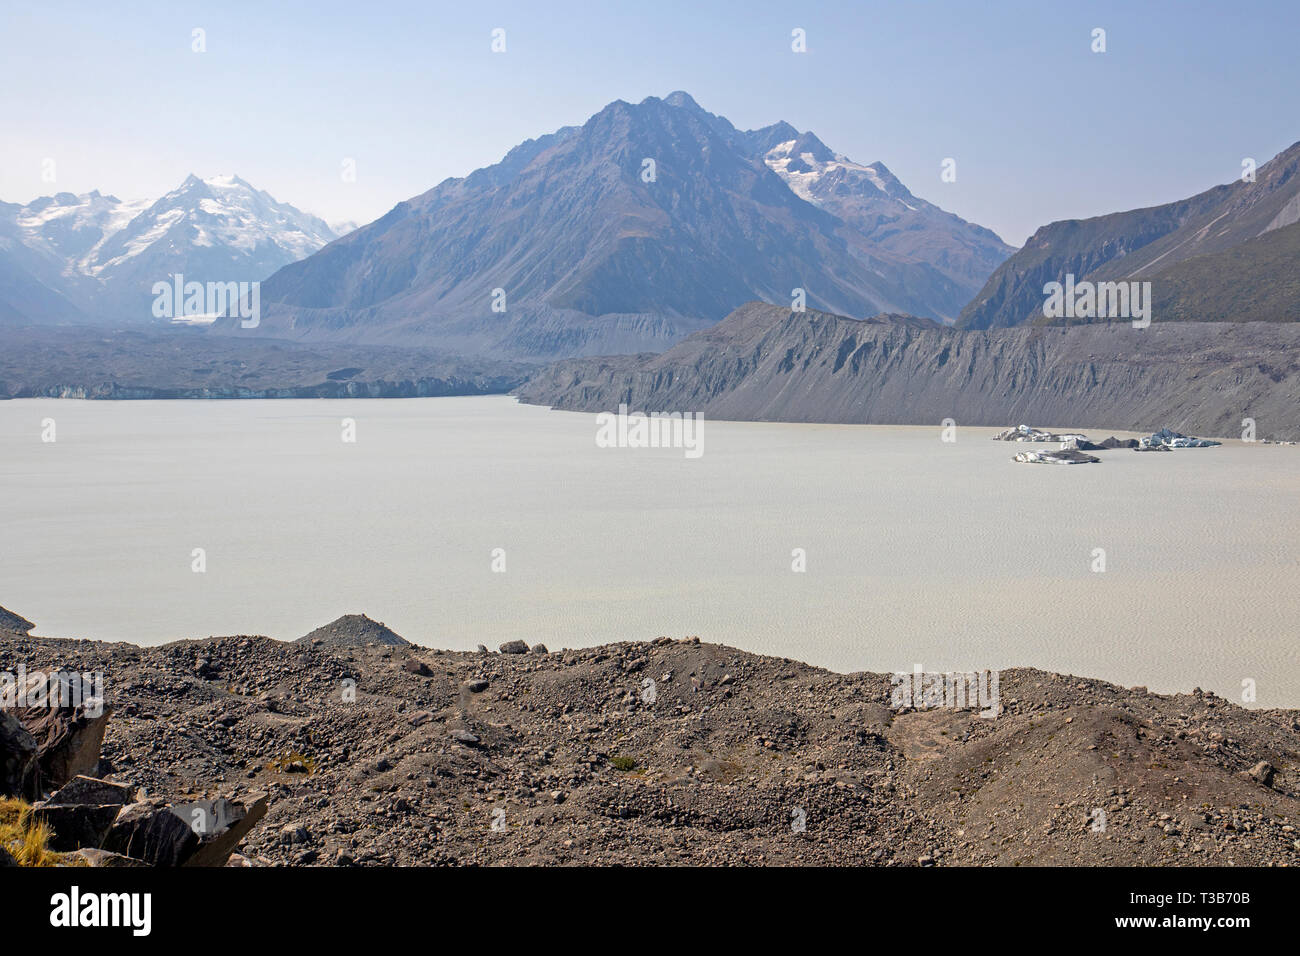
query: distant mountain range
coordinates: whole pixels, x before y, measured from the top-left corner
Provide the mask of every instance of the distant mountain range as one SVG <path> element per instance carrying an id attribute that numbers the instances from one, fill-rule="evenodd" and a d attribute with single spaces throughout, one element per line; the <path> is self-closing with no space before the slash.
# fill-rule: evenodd
<path id="1" fill-rule="evenodd" d="M 982 329 L 1048 323 L 1043 313 L 1045 283 L 1062 282 L 1069 273 L 1078 281 L 1151 281 L 1152 321 L 1300 321 L 1300 146 L 1298 142 L 1257 169 L 1253 183 L 1239 180 L 1173 203 L 1082 220 L 1057 221 L 1039 229 L 1020 251 L 1003 263 L 961 313 L 958 328 Z"/>
<path id="2" fill-rule="evenodd" d="M 1144 330 L 1125 324 L 965 331 L 906 316 L 879 316 L 866 321 L 751 302 L 710 329 L 697 332 L 663 354 L 568 359 L 542 368 L 515 392 L 523 401 L 585 412 L 616 411 L 621 403 L 639 411 L 700 412 L 710 418 L 734 420 L 935 425 L 950 417 L 960 425 L 1008 426 L 1020 423 L 1149 431 L 1165 426 L 1195 434 L 1230 438 L 1241 434 L 1243 413 L 1257 420 L 1259 438 L 1300 440 L 1300 324 L 1156 322 Z"/>
<path id="3" fill-rule="evenodd" d="M 286 264 L 307 256 L 337 237 L 328 224 L 270 196 L 234 175 L 200 179 L 192 174 L 175 190 L 156 200 L 123 201 L 111 195 L 58 193 L 23 205 L 0 203 L 0 320 L 11 324 L 158 323 L 151 310 L 153 284 L 179 273 L 199 282 L 261 281 Z"/>
<path id="4" fill-rule="evenodd" d="M 254 335 L 430 345 L 467 354 L 535 360 L 575 355 L 662 350 L 754 298 L 787 303 L 803 288 L 808 306 L 848 313 L 907 312 L 951 320 L 1012 249 L 991 233 L 914 196 L 882 164 L 858 165 L 786 123 L 743 132 L 681 92 L 632 104 L 616 100 L 579 127 L 568 127 L 516 147 L 499 163 L 458 179 L 450 179 L 313 255 L 280 269 L 261 288 L 262 322 Z"/>

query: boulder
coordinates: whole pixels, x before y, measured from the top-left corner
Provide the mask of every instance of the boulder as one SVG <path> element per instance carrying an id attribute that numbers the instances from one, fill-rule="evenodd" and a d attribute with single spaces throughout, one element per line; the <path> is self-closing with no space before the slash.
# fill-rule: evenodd
<path id="1" fill-rule="evenodd" d="M 211 824 L 207 832 L 200 833 L 199 847 L 182 865 L 189 867 L 221 867 L 226 865 L 231 855 L 251 830 L 267 814 L 268 798 L 266 793 L 256 792 L 235 799 L 219 798 L 213 801 L 200 801 L 180 809 L 189 811 L 192 820 L 194 809 L 201 808 L 210 815 Z"/>
<path id="2" fill-rule="evenodd" d="M 68 852 L 83 848 L 99 848 L 113 825 L 122 807 L 118 805 L 69 804 L 63 805 L 42 801 L 32 805 L 31 814 L 33 819 L 48 826 L 51 831 L 49 847 L 56 852 Z"/>
<path id="3" fill-rule="evenodd" d="M 499 649 L 500 653 L 505 654 L 525 654 L 529 652 L 529 648 L 525 641 L 521 640 L 514 640 L 500 644 Z"/>
<path id="4" fill-rule="evenodd" d="M 114 804 L 120 807 L 133 803 L 135 789 L 127 784 L 82 775 L 78 775 L 48 798 L 48 803 L 62 805 L 86 804 L 105 805 Z"/>
<path id="5" fill-rule="evenodd" d="M 222 867 L 254 825 L 267 813 L 267 794 L 258 792 L 235 799 L 221 797 L 171 806 L 156 800 L 142 802 L 123 808 L 103 844 L 104 849 L 142 860 L 154 866 Z"/>
<path id="6" fill-rule="evenodd" d="M 101 748 L 111 710 L 98 699 L 84 702 L 77 706 L 35 706 L 20 709 L 14 713 L 37 743 L 42 788 L 47 789 L 59 788 L 79 774 L 93 773 L 99 762 Z"/>
<path id="7" fill-rule="evenodd" d="M 101 849 L 142 860 L 151 865 L 163 867 L 179 866 L 194 855 L 199 845 L 199 837 L 184 820 L 161 800 L 146 800 L 121 808 L 102 844 Z"/>
<path id="8" fill-rule="evenodd" d="M 46 800 L 33 804 L 32 813 L 35 819 L 47 825 L 52 831 L 51 848 L 59 852 L 67 852 L 82 848 L 99 848 L 115 822 L 121 809 L 132 802 L 134 789 L 126 784 L 79 775 L 75 777 Z"/>
<path id="9" fill-rule="evenodd" d="M 1268 761 L 1260 761 L 1253 766 L 1249 772 L 1250 777 L 1263 786 L 1271 787 L 1275 773 L 1275 769 Z"/>
<path id="10" fill-rule="evenodd" d="M 39 764 L 37 760 L 38 745 L 35 739 L 17 718 L 0 709 L 0 796 L 19 797 L 29 800 L 39 798 L 40 784 Z"/>

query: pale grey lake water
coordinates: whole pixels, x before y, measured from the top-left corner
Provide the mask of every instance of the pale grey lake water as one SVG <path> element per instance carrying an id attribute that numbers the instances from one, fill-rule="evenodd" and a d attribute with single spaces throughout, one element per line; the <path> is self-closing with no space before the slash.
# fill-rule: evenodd
<path id="1" fill-rule="evenodd" d="M 962 427 L 954 444 L 943 444 L 936 428 L 707 422 L 703 457 L 689 460 L 680 450 L 597 448 L 595 416 L 520 405 L 505 396 L 383 401 L 90 402 L 30 400 L 0 402 L 0 603 L 36 622 L 38 634 L 150 643 L 242 632 L 291 639 L 346 612 L 365 612 L 422 645 L 463 649 L 518 638 L 555 648 L 686 635 L 847 671 L 943 670 L 1030 665 L 1169 692 L 1200 686 L 1238 701 L 1244 680 L 1255 680 L 1261 706 L 1300 706 L 1300 448 L 1240 444 L 1163 454 L 1105 453 L 1101 465 L 1065 467 L 1011 463 L 1016 446 L 988 441 L 995 429 Z M 206 549 L 207 573 L 190 570 L 194 548 Z M 344 417 L 356 420 L 356 443 L 340 440 Z M 806 550 L 807 572 L 790 570 L 794 548 Z M 56 422 L 57 442 L 40 440 L 45 417 Z M 491 571 L 495 548 L 505 549 L 506 573 Z M 1095 548 L 1105 549 L 1106 571 L 1092 572 Z"/>

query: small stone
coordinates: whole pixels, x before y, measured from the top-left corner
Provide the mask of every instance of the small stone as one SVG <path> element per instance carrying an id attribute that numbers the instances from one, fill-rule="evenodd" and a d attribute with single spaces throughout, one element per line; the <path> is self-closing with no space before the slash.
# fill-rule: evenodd
<path id="1" fill-rule="evenodd" d="M 486 679 L 479 678 L 467 682 L 466 687 L 472 693 L 480 693 L 486 690 L 490 685 Z"/>
<path id="2" fill-rule="evenodd" d="M 454 729 L 450 734 L 453 739 L 460 743 L 470 746 L 474 746 L 480 744 L 480 738 L 470 732 L 460 729 Z"/>
<path id="3" fill-rule="evenodd" d="M 310 835 L 306 828 L 289 824 L 282 828 L 278 838 L 278 842 L 283 845 L 290 845 L 306 843 L 310 839 Z"/>

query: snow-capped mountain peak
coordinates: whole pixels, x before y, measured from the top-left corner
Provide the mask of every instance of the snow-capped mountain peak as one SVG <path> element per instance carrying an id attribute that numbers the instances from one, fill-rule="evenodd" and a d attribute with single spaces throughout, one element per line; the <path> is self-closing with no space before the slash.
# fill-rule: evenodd
<path id="1" fill-rule="evenodd" d="M 284 258 L 280 265 L 303 258 L 337 237 L 323 220 L 282 203 L 233 174 L 220 175 L 203 179 L 191 174 L 179 188 L 165 195 L 148 210 L 148 222 L 132 225 L 120 243 L 110 242 L 92 268 L 101 271 L 124 258 L 137 255 L 164 236 L 177 239 L 172 230 L 180 230 L 191 245 L 203 247 L 227 247 L 253 258 Z M 280 257 L 268 252 L 268 246 L 280 250 Z"/>
<path id="2" fill-rule="evenodd" d="M 81 263 L 93 249 L 108 237 L 118 232 L 149 205 L 149 201 L 123 202 L 113 195 L 105 196 L 96 191 L 78 196 L 67 192 L 39 198 L 19 208 L 15 221 L 24 244 L 46 255 L 66 261 L 64 275 L 85 274 Z"/>
<path id="3" fill-rule="evenodd" d="M 764 160 L 767 166 L 777 173 L 798 196 L 815 205 L 821 206 L 827 189 L 849 181 L 858 190 L 873 189 L 885 197 L 896 200 L 910 210 L 915 210 L 914 198 L 882 163 L 863 165 L 854 162 L 841 154 L 833 153 L 811 133 L 804 133 L 800 137 L 778 144 L 766 153 Z"/>
<path id="4" fill-rule="evenodd" d="M 66 282 L 65 292 L 89 314 L 127 319 L 138 316 L 153 284 L 179 272 L 200 281 L 252 281 L 264 279 L 283 266 L 306 257 L 338 237 L 326 222 L 280 201 L 232 173 L 202 178 L 191 173 L 179 186 L 158 199 L 126 201 L 94 191 L 80 196 L 65 192 L 37 199 L 25 205 L 10 207 L 15 236 Z"/>

